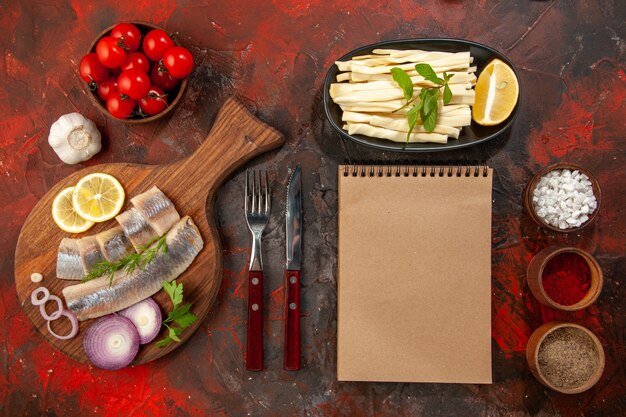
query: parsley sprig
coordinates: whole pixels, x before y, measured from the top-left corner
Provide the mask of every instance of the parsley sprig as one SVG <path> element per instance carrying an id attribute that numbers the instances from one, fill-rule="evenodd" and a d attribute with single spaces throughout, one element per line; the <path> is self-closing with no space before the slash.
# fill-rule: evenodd
<path id="1" fill-rule="evenodd" d="M 122 259 L 115 262 L 111 262 L 104 260 L 95 264 L 92 270 L 82 278 L 81 282 L 86 282 L 104 275 L 108 275 L 110 287 L 113 283 L 114 275 L 118 270 L 124 269 L 127 273 L 131 273 L 138 268 L 142 270 L 149 263 L 153 261 L 157 253 L 161 250 L 165 255 L 167 252 L 166 235 L 164 235 L 150 242 L 142 248 L 140 253 L 133 253 Z M 154 246 L 152 244 L 156 242 Z"/>
<path id="2" fill-rule="evenodd" d="M 395 67 L 390 70 L 393 78 L 403 90 L 404 99 L 408 101 L 401 107 L 395 111 L 400 110 L 413 103 L 413 107 L 407 112 L 406 116 L 408 121 L 409 129 L 407 135 L 407 144 L 419 117 L 424 128 L 428 132 L 432 132 L 436 126 L 438 115 L 438 100 L 441 94 L 441 88 L 443 88 L 443 102 L 445 106 L 452 100 L 452 93 L 448 83 L 454 74 L 443 73 L 443 79 L 439 77 L 430 65 L 426 63 L 420 63 L 415 65 L 416 71 L 425 79 L 436 85 L 433 87 L 423 87 L 418 95 L 413 98 L 413 83 L 408 73 L 399 67 Z"/>
<path id="3" fill-rule="evenodd" d="M 188 310 L 192 307 L 192 303 L 187 303 L 181 306 L 183 299 L 183 283 L 177 284 L 175 280 L 171 282 L 163 281 L 163 288 L 169 296 L 173 304 L 173 309 L 163 321 L 163 325 L 168 329 L 168 336 L 156 343 L 156 346 L 160 348 L 167 346 L 173 341 L 180 342 L 180 335 L 184 329 L 189 327 L 199 318 Z"/>

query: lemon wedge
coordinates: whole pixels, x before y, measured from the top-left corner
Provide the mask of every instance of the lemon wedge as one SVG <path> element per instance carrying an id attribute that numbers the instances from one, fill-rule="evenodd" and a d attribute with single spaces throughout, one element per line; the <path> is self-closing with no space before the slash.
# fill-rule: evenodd
<path id="1" fill-rule="evenodd" d="M 85 219 L 78 214 L 74 209 L 72 201 L 73 192 L 75 187 L 69 187 L 62 190 L 55 198 L 52 204 L 52 216 L 54 221 L 63 231 L 71 233 L 81 233 L 93 226 L 94 222 Z"/>
<path id="2" fill-rule="evenodd" d="M 496 125 L 502 122 L 508 118 L 512 112 L 518 100 L 519 92 L 519 84 L 514 72 L 506 63 L 498 59 L 494 59 L 483 69 L 478 78 L 475 88 L 475 101 L 472 111 L 472 117 L 475 122 L 481 125 L 488 126 Z"/>
<path id="3" fill-rule="evenodd" d="M 88 175 L 82 178 L 74 188 L 72 196 L 73 207 L 80 216 L 90 221 L 97 222 L 102 222 L 110 219 L 116 216 L 120 211 L 123 205 L 125 197 L 125 193 L 122 186 L 116 178 L 108 174 L 96 172 Z"/>

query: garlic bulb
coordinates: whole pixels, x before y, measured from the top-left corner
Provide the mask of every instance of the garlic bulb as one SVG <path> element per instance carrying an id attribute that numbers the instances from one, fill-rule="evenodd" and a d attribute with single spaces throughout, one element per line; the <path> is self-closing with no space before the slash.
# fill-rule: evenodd
<path id="1" fill-rule="evenodd" d="M 89 159 L 100 151 L 101 147 L 101 135 L 94 123 L 90 120 L 78 113 L 74 112 L 62 116 L 51 126 L 48 141 L 50 145 L 62 161 L 68 164 L 76 164 Z"/>

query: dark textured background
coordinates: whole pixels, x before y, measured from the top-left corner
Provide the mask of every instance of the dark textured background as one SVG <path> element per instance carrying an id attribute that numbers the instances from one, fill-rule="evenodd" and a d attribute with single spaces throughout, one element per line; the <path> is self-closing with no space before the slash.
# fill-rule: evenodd
<path id="1" fill-rule="evenodd" d="M 526 416 L 624 416 L 626 412 L 624 285 L 626 241 L 622 207 L 626 206 L 624 134 L 626 79 L 624 64 L 626 5 L 622 0 L 580 1 L 367 1 L 275 0 L 271 2 L 110 0 L 98 2 L 0 1 L 0 187 L 2 230 L 0 276 L 0 404 L 2 415 L 89 416 L 200 416 Z M 337 193 L 335 167 L 346 159 L 392 159 L 407 156 L 379 153 L 342 141 L 325 123 L 320 102 L 322 79 L 335 58 L 360 45 L 388 39 L 441 36 L 464 38 L 484 43 L 506 53 L 519 69 L 524 90 L 519 118 L 509 135 L 467 151 L 409 157 L 413 159 L 486 159 L 495 167 L 493 225 L 493 385 L 338 383 L 335 378 Z M 153 363 L 111 373 L 73 362 L 49 346 L 32 327 L 17 302 L 13 279 L 13 254 L 20 227 L 34 204 L 58 180 L 82 167 L 63 165 L 47 144 L 48 127 L 62 114 L 77 110 L 94 120 L 104 135 L 105 147 L 88 165 L 107 162 L 165 163 L 189 155 L 205 137 L 219 104 L 232 93 L 288 137 L 285 146 L 252 162 L 249 167 L 270 169 L 275 201 L 272 220 L 265 234 L 266 288 L 266 371 L 248 374 L 243 365 L 243 346 L 245 342 L 246 278 L 249 238 L 242 214 L 242 174 L 241 170 L 221 189 L 214 214 L 221 229 L 225 273 L 216 306 L 190 340 L 172 354 Z M 89 101 L 75 67 L 99 30 L 128 19 L 148 20 L 178 32 L 198 61 L 186 98 L 170 119 L 145 126 L 130 127 L 102 116 Z M 524 351 L 529 334 L 539 325 L 555 318 L 584 324 L 600 337 L 607 355 L 606 371 L 597 386 L 585 393 L 569 397 L 547 390 L 532 377 L 525 364 Z M 602 186 L 603 204 L 594 224 L 577 235 L 557 236 L 538 229 L 522 211 L 522 190 L 535 171 L 555 161 L 574 161 L 594 171 Z M 552 243 L 568 242 L 594 253 L 605 272 L 605 288 L 596 305 L 580 313 L 562 314 L 540 306 L 531 296 L 525 283 L 525 268 L 532 255 Z M 284 243 L 284 187 L 289 169 L 298 161 L 303 164 L 305 223 L 303 285 L 303 369 L 299 372 L 282 371 L 282 320 Z"/>

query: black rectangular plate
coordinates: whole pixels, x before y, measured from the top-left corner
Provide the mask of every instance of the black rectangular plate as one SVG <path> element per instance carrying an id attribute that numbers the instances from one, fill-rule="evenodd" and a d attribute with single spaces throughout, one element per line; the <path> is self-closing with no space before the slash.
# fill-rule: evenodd
<path id="1" fill-rule="evenodd" d="M 463 148 L 481 143 L 497 137 L 509 128 L 517 116 L 519 110 L 522 94 L 522 89 L 520 84 L 518 101 L 510 116 L 500 124 L 493 126 L 481 126 L 472 121 L 472 125 L 463 127 L 460 134 L 459 139 L 449 139 L 447 144 L 431 143 L 401 143 L 359 135 L 350 135 L 340 127 L 343 125 L 341 118 L 343 110 L 333 102 L 329 94 L 330 84 L 336 82 L 336 76 L 340 72 L 334 63 L 328 71 L 324 81 L 323 96 L 325 114 L 333 128 L 344 137 L 357 143 L 384 151 L 407 152 L 429 152 L 444 151 Z M 511 61 L 503 54 L 487 46 L 467 40 L 442 38 L 435 39 L 409 39 L 380 42 L 358 48 L 342 56 L 338 61 L 349 61 L 353 56 L 369 54 L 375 49 L 383 48 L 388 49 L 418 49 L 430 51 L 455 52 L 469 51 L 474 60 L 473 65 L 477 66 L 477 77 L 489 62 L 496 58 L 502 60 L 512 68 L 519 82 L 520 78 L 517 71 Z"/>

